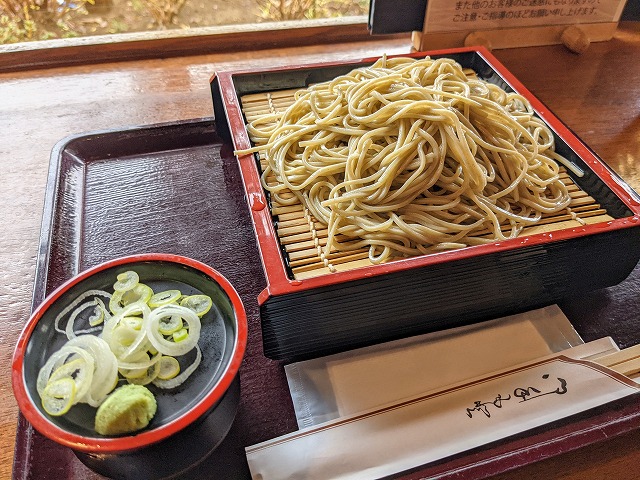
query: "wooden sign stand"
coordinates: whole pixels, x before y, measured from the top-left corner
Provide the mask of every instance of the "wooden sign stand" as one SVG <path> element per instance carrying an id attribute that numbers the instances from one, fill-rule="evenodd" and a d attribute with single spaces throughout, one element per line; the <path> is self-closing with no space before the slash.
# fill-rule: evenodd
<path id="1" fill-rule="evenodd" d="M 433 2 L 428 2 L 422 31 L 412 31 L 412 46 L 415 50 L 421 51 L 466 46 L 481 45 L 489 49 L 495 49 L 562 44 L 575 53 L 581 53 L 586 50 L 591 42 L 606 41 L 612 38 L 618 26 L 618 21 L 604 21 L 600 18 L 597 23 L 580 22 L 568 16 L 562 25 L 556 21 L 551 24 L 531 25 L 531 18 L 528 25 L 518 26 L 518 20 L 493 21 L 491 29 L 486 27 L 487 23 L 477 22 L 479 28 L 473 30 L 474 22 L 456 23 L 451 16 L 447 16 L 439 11 L 430 16 L 429 8 Z M 612 9 L 618 10 L 609 19 L 618 19 L 625 2 L 606 0 L 613 3 Z M 467 24 L 466 29 L 460 27 Z M 545 22 L 541 18 L 539 23 Z M 457 2 L 461 4 L 470 2 Z"/>
<path id="2" fill-rule="evenodd" d="M 512 28 L 443 33 L 412 32 L 412 44 L 414 49 L 421 51 L 464 46 L 482 45 L 489 49 L 495 49 L 562 44 L 576 53 L 581 53 L 586 50 L 591 42 L 606 41 L 611 39 L 618 26 L 617 23 L 606 23 L 571 25 L 556 25 L 552 26 Z"/>

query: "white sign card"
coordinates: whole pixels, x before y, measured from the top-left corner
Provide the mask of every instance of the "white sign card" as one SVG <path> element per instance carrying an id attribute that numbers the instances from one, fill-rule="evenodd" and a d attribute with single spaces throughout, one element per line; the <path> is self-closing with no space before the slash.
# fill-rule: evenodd
<path id="1" fill-rule="evenodd" d="M 505 28 L 618 22 L 625 5 L 626 0 L 428 0 L 424 32 L 431 33 L 489 30 Z"/>

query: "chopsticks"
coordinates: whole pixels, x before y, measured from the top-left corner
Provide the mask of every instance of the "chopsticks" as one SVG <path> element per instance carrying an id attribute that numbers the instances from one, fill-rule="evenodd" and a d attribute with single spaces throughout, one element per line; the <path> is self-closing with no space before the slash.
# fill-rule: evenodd
<path id="1" fill-rule="evenodd" d="M 628 377 L 637 376 L 640 372 L 640 344 L 633 346 L 614 353 L 602 356 L 593 360 L 595 362 Z"/>

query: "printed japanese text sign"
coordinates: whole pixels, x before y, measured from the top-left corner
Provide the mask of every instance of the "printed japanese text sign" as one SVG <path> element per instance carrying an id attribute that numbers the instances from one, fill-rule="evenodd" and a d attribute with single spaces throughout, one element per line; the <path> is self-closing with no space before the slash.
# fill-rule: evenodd
<path id="1" fill-rule="evenodd" d="M 605 23 L 618 22 L 627 0 L 429 0 L 428 4 L 424 31 L 430 33 L 445 32 L 488 30 L 506 28 L 580 24 Z"/>

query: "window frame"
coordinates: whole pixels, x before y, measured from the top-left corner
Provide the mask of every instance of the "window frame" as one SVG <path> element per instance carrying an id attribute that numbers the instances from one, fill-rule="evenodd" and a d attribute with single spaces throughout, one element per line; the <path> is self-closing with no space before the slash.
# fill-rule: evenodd
<path id="1" fill-rule="evenodd" d="M 366 15 L 325 19 L 303 20 L 195 28 L 184 30 L 173 30 L 115 34 L 39 41 L 0 45 L 0 73 L 6 72 L 131 60 L 151 59 L 253 50 L 349 42 L 370 41 L 378 39 L 401 38 L 410 34 L 371 35 L 368 28 Z"/>

